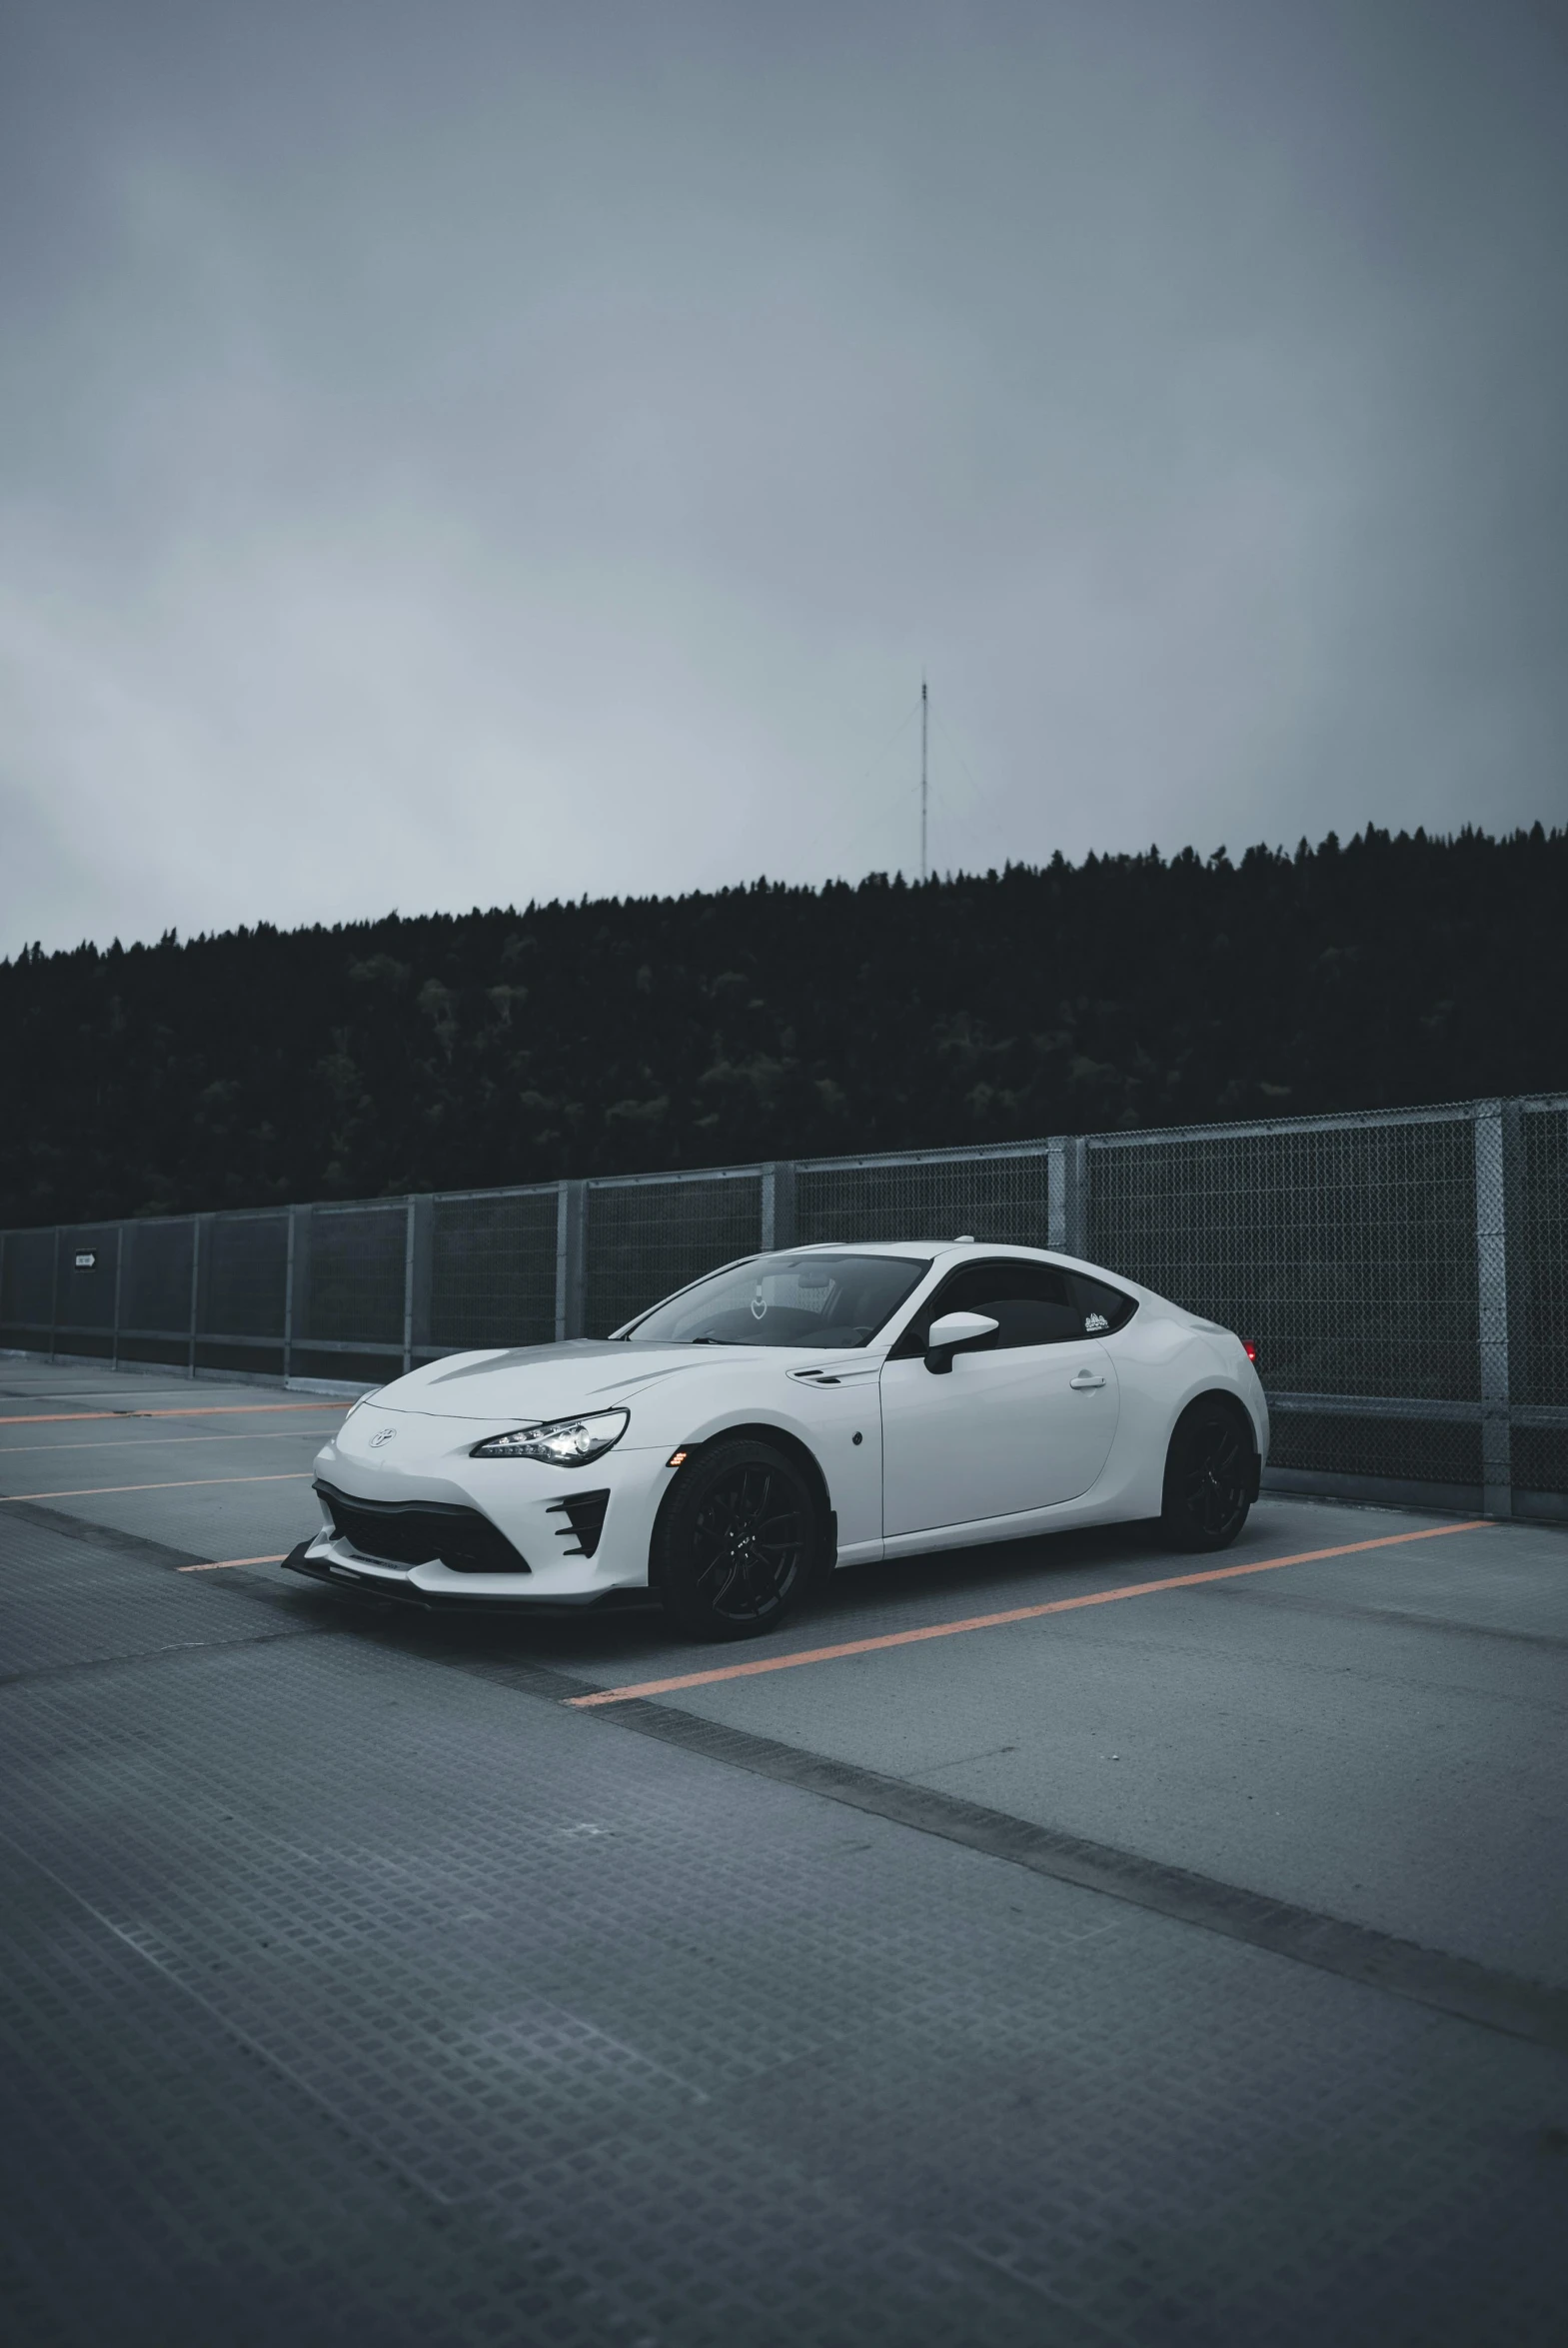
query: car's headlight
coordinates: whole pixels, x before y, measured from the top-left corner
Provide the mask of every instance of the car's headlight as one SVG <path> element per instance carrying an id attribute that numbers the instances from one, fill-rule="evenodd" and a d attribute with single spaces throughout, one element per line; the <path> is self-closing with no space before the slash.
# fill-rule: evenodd
<path id="1" fill-rule="evenodd" d="M 629 1424 L 630 1412 L 623 1407 L 561 1420 L 534 1424 L 488 1439 L 474 1446 L 469 1455 L 476 1458 L 523 1457 L 567 1467 L 586 1463 L 603 1455 L 619 1441 Z"/>

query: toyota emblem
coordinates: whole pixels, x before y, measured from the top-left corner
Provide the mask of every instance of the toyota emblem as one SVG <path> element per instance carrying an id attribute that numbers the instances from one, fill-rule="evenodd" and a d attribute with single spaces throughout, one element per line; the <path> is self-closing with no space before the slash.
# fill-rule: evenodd
<path id="1" fill-rule="evenodd" d="M 370 1438 L 370 1447 L 379 1448 L 394 1439 L 397 1430 L 393 1427 L 387 1426 L 378 1430 L 376 1434 Z"/>

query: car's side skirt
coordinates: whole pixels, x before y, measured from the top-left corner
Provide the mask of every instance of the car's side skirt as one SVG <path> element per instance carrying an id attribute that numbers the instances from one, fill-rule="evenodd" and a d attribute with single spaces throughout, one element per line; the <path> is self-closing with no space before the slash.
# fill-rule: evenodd
<path id="1" fill-rule="evenodd" d="M 1075 1526 L 1130 1521 L 1158 1512 L 1145 1506 L 1139 1507 L 1124 1489 L 1113 1495 L 1089 1494 L 1047 1508 L 976 1519 L 887 1537 L 882 1550 L 887 1558 L 1016 1539 L 1068 1529 Z"/>

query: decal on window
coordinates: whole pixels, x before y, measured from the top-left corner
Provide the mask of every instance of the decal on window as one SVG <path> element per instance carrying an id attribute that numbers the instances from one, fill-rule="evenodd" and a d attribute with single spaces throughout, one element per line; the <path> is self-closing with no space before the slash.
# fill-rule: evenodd
<path id="1" fill-rule="evenodd" d="M 1084 1327 L 1085 1333 L 1091 1333 L 1106 1330 L 1109 1324 L 1105 1315 L 1098 1312 L 1089 1312 L 1084 1317 Z"/>

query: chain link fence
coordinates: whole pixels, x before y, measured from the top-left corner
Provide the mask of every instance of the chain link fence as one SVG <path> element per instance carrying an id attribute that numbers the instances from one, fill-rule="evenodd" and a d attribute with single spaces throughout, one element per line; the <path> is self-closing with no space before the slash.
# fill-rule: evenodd
<path id="1" fill-rule="evenodd" d="M 0 1346 L 13 1351 L 167 1365 L 190 1373 L 368 1384 L 454 1350 L 602 1334 L 713 1265 L 764 1247 L 840 1239 L 957 1237 L 1043 1244 L 1096 1261 L 1256 1340 L 1273 1416 L 1271 1486 L 1568 1520 L 1568 1097 L 1215 1127 L 1060 1138 L 991 1148 L 796 1162 L 382 1200 L 11 1231 L 0 1234 Z"/>

